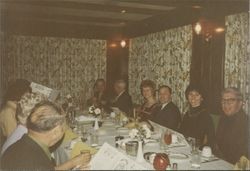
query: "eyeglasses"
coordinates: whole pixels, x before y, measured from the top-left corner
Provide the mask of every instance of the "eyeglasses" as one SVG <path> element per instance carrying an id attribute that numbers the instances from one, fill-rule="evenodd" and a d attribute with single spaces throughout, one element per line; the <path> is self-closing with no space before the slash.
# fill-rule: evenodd
<path id="1" fill-rule="evenodd" d="M 232 104 L 239 100 L 240 99 L 234 98 L 231 98 L 227 99 L 222 99 L 221 102 L 223 104 Z"/>

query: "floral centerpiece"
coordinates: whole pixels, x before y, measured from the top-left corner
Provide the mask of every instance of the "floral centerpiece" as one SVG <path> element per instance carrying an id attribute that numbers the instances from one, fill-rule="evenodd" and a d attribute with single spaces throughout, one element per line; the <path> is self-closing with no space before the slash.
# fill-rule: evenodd
<path id="1" fill-rule="evenodd" d="M 151 132 L 147 125 L 145 124 L 141 125 L 143 126 L 138 126 L 137 128 L 133 128 L 129 133 L 129 137 L 133 139 L 135 139 L 142 140 L 147 139 L 151 137 Z"/>
<path id="2" fill-rule="evenodd" d="M 143 141 L 145 144 L 146 139 L 150 138 L 151 136 L 151 132 L 147 125 L 145 124 L 141 125 L 137 125 L 137 127 L 132 129 L 129 133 L 129 137 L 133 139 L 137 139 L 138 141 L 138 145 L 136 161 L 139 162 L 143 162 L 145 161 L 143 155 Z"/>
<path id="3" fill-rule="evenodd" d="M 98 117 L 101 113 L 101 109 L 96 107 L 93 105 L 89 107 L 89 113 L 95 116 L 96 117 Z"/>

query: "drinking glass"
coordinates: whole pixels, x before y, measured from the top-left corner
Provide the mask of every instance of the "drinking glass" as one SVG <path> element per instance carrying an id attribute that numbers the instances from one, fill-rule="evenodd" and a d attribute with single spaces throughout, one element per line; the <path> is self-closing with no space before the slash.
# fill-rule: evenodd
<path id="1" fill-rule="evenodd" d="M 191 153 L 191 158 L 190 162 L 191 164 L 191 168 L 195 169 L 199 169 L 201 164 L 201 159 L 200 152 L 196 147 Z"/>
<path id="2" fill-rule="evenodd" d="M 98 137 L 98 135 L 94 133 L 94 134 L 91 135 L 90 140 L 91 146 L 98 146 L 99 142 Z"/>
<path id="3" fill-rule="evenodd" d="M 82 132 L 81 140 L 84 142 L 86 142 L 88 140 L 89 134 L 85 128 Z"/>
<path id="4" fill-rule="evenodd" d="M 83 158 L 83 161 L 82 166 L 87 166 L 91 159 L 91 155 L 90 150 L 82 150 L 81 149 L 80 154 Z"/>
<path id="5" fill-rule="evenodd" d="M 164 142 L 168 145 L 170 145 L 172 142 L 172 135 L 170 131 L 166 131 L 164 135 Z"/>
<path id="6" fill-rule="evenodd" d="M 193 139 L 192 144 L 191 158 L 190 163 L 191 161 L 191 167 L 194 169 L 199 169 L 201 164 L 201 154 L 199 149 L 200 145 L 200 140 L 198 139 Z"/>
<path id="7" fill-rule="evenodd" d="M 81 150 L 80 153 L 81 155 L 86 156 L 86 160 L 84 161 L 89 162 L 90 160 L 90 155 L 91 157 L 90 150 Z"/>
<path id="8" fill-rule="evenodd" d="M 159 145 L 160 143 L 160 149 L 165 152 L 166 151 L 168 151 L 168 147 L 165 141 L 165 137 L 166 133 L 165 131 L 161 131 L 161 135 Z"/>

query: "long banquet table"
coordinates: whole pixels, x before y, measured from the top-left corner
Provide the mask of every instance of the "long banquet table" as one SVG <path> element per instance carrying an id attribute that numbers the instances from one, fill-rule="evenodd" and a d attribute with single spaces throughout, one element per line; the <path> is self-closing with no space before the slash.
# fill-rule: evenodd
<path id="1" fill-rule="evenodd" d="M 120 135 L 126 137 L 124 138 L 128 138 L 128 131 L 127 131 L 123 129 L 119 129 L 120 126 L 114 123 L 112 125 L 109 119 L 107 120 L 108 119 L 104 120 L 103 121 L 103 126 L 99 128 L 97 132 L 99 141 L 99 145 L 98 149 L 105 142 L 109 144 L 114 147 L 115 147 L 115 136 Z M 184 154 L 189 157 L 185 159 L 172 159 L 170 155 L 170 162 L 172 166 L 173 162 L 178 164 L 178 170 L 192 170 L 190 162 L 190 157 L 191 147 L 188 145 L 184 146 L 170 147 L 168 149 L 168 153 L 179 153 Z M 221 159 L 217 160 L 208 162 L 201 162 L 200 170 L 231 170 L 233 169 L 233 165 Z M 143 149 L 144 153 L 147 152 L 165 152 L 160 149 L 160 147 L 159 143 L 146 143 Z M 138 163 L 147 169 L 150 170 L 154 170 L 153 165 L 146 161 L 142 162 L 144 163 Z M 164 129 L 168 129 L 155 123 L 151 122 L 152 125 L 154 126 L 155 130 Z M 84 125 L 84 123 L 82 123 L 85 127 L 85 129 L 89 129 L 90 133 L 91 132 L 93 131 L 92 124 L 88 125 Z M 120 148 L 116 148 L 125 155 L 127 155 L 124 149 Z M 89 144 L 91 146 L 90 142 L 90 138 L 88 138 L 88 139 L 85 143 Z M 128 155 L 128 157 L 134 160 L 136 158 Z M 182 136 L 181 134 L 176 132 L 178 134 Z M 109 123 L 109 124 L 105 124 L 105 123 Z"/>

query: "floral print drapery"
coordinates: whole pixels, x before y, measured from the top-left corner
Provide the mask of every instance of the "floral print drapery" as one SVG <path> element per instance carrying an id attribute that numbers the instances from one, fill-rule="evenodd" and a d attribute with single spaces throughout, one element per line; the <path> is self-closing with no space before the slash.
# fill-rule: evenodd
<path id="1" fill-rule="evenodd" d="M 159 86 L 164 84 L 168 85 L 172 88 L 173 92 L 172 97 L 173 102 L 177 104 L 181 111 L 185 111 L 186 102 L 184 93 L 186 88 L 189 83 L 189 74 L 191 61 L 192 49 L 192 26 L 190 25 L 172 29 L 132 39 L 130 48 L 129 53 L 129 91 L 133 98 L 133 102 L 138 104 L 142 104 L 142 97 L 140 93 L 140 84 L 142 80 L 146 79 L 150 79 L 154 81 Z"/>
<path id="2" fill-rule="evenodd" d="M 4 44 L 4 55 L 1 51 L 2 63 L 1 67 L 3 82 L 6 83 L 10 80 L 18 78 L 24 78 L 61 91 L 61 95 L 64 96 L 69 93 L 73 96 L 78 104 L 83 105 L 90 96 L 94 82 L 98 78 L 106 78 L 106 41 L 102 40 L 65 38 L 43 37 L 24 36 L 2 35 L 1 39 Z"/>
<path id="3" fill-rule="evenodd" d="M 249 70 L 250 62 L 250 56 L 248 48 L 249 44 L 249 13 L 241 13 L 239 14 L 231 15 L 226 17 L 226 29 L 225 40 L 226 44 L 225 53 L 225 78 L 224 82 L 226 87 L 232 86 L 240 88 L 241 92 L 244 94 L 246 102 L 245 109 L 249 115 L 250 109 L 250 103 L 249 99 L 250 95 L 250 89 L 249 85 L 250 81 L 250 68 Z"/>

